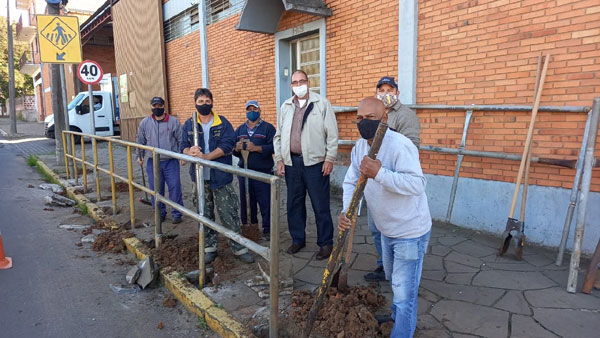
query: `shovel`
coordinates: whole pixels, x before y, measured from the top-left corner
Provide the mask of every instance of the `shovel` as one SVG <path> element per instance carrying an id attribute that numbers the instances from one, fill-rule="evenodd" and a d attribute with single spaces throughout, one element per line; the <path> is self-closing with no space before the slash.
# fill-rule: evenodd
<path id="1" fill-rule="evenodd" d="M 149 205 L 151 206 L 152 204 L 148 197 L 148 193 L 145 191 L 144 190 L 145 196 L 145 198 L 140 198 L 139 201 L 144 204 Z M 146 183 L 145 175 L 143 167 L 141 167 L 142 177 L 144 187 L 148 187 L 146 185 Z"/>
<path id="2" fill-rule="evenodd" d="M 348 291 L 348 282 L 347 284 L 348 276 L 348 270 L 349 262 L 351 258 L 353 241 L 354 234 L 356 226 L 356 216 L 352 219 L 352 223 L 349 231 L 345 254 L 341 261 L 340 267 L 337 271 L 332 278 L 331 286 L 336 287 L 339 291 L 344 292 Z"/>
<path id="3" fill-rule="evenodd" d="M 341 257 L 343 248 L 349 231 L 339 231 L 337 240 L 333 248 L 323 275 L 323 277 L 314 302 L 309 312 L 306 323 L 303 331 L 301 337 L 308 338 L 313 326 L 320 308 L 322 304 L 333 276 L 333 272 Z M 364 191 L 368 179 L 362 174 L 357 183 L 351 200 L 345 215 L 353 221 L 357 212 L 360 199 Z M 389 126 L 385 123 L 380 122 L 371 147 L 368 154 L 368 158 L 375 159 L 379 151 L 383 138 Z"/>

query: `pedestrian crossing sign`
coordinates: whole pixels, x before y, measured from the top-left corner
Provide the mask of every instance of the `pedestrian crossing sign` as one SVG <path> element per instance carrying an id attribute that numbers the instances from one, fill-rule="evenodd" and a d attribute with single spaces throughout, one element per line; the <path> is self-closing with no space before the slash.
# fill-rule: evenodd
<path id="1" fill-rule="evenodd" d="M 54 64 L 58 63 L 63 64 L 78 63 L 82 62 L 81 44 L 78 17 L 74 16 L 62 16 L 36 15 L 38 31 L 38 38 L 41 61 L 45 63 Z"/>

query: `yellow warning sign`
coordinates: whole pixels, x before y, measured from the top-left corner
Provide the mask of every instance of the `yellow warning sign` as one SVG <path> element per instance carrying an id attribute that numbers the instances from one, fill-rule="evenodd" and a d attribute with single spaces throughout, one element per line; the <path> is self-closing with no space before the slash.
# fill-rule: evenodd
<path id="1" fill-rule="evenodd" d="M 72 16 L 59 16 L 37 15 L 38 38 L 40 51 L 41 61 L 48 64 L 59 63 L 78 63 L 82 62 L 81 44 L 78 17 Z"/>

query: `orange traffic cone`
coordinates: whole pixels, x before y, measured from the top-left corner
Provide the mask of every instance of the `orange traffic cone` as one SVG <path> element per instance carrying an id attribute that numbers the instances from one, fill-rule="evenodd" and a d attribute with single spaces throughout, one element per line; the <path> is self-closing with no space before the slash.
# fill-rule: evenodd
<path id="1" fill-rule="evenodd" d="M 8 269 L 12 268 L 12 259 L 9 257 L 5 257 L 4 249 L 3 247 L 2 236 L 0 232 L 0 269 Z"/>

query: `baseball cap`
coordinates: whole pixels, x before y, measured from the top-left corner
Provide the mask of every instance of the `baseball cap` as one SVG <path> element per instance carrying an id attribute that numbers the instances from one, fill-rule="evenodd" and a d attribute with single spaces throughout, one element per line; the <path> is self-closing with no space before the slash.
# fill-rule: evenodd
<path id="1" fill-rule="evenodd" d="M 260 105 L 259 105 L 258 101 L 254 100 L 249 100 L 251 101 L 246 102 L 245 107 L 245 109 L 248 109 L 249 106 L 254 106 L 258 108 L 259 109 L 260 109 Z"/>
<path id="2" fill-rule="evenodd" d="M 151 100 L 151 105 L 158 104 L 164 105 L 165 102 L 163 98 L 159 97 L 153 97 Z"/>
<path id="3" fill-rule="evenodd" d="M 398 89 L 398 87 L 394 79 L 394 77 L 384 76 L 378 82 L 376 88 L 380 88 L 383 84 L 387 84 L 397 89 Z"/>

